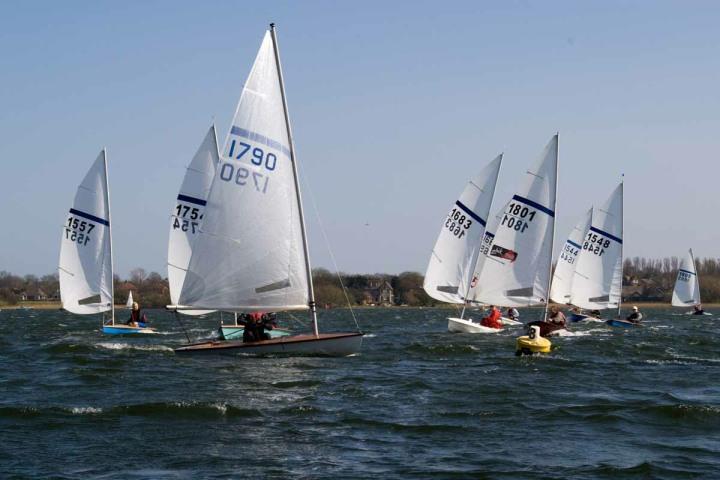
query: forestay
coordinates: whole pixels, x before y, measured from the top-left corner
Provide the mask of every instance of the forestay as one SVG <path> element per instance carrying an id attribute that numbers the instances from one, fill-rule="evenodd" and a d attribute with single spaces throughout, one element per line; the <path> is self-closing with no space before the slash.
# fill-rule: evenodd
<path id="1" fill-rule="evenodd" d="M 584 239 L 578 259 L 572 284 L 571 303 L 581 308 L 595 310 L 618 308 L 621 300 L 622 279 L 623 235 L 623 185 L 621 182 L 607 201 L 602 207 L 593 209 L 591 225 Z"/>
<path id="2" fill-rule="evenodd" d="M 464 298 L 469 288 L 470 278 L 484 233 L 502 159 L 502 153 L 485 167 L 480 174 L 470 180 L 458 199 L 452 206 L 446 218 L 431 255 L 423 286 L 426 293 L 437 300 L 452 303 L 464 303 Z"/>
<path id="3" fill-rule="evenodd" d="M 687 255 L 681 262 L 672 296 L 672 306 L 678 307 L 699 305 L 701 302 L 700 298 L 699 281 L 693 255 L 691 248 Z"/>
<path id="4" fill-rule="evenodd" d="M 526 306 L 546 303 L 549 286 L 555 211 L 558 158 L 558 137 L 556 134 L 545 148 L 537 164 L 527 171 L 524 184 L 499 213 L 484 240 L 475 270 L 477 278 L 474 278 L 469 297 L 471 301 L 504 306 Z"/>
<path id="5" fill-rule="evenodd" d="M 215 127 L 213 124 L 208 131 L 202 143 L 187 168 L 170 220 L 170 231 L 168 249 L 168 275 L 170 298 L 173 305 L 177 305 L 185 278 L 196 237 L 199 235 L 200 227 L 205 212 L 209 190 L 219 161 L 218 147 Z M 187 310 L 182 313 L 194 315 L 207 314 L 212 310 Z"/>
<path id="6" fill-rule="evenodd" d="M 204 218 L 195 243 L 178 303 L 202 309 L 238 311 L 303 309 L 308 307 L 309 295 L 298 203 L 278 72 L 271 34 L 267 32 L 242 93 L 221 157 L 221 161 L 210 189 Z"/>
<path id="7" fill-rule="evenodd" d="M 107 174 L 106 153 L 104 149 L 99 155 L 86 175 L 77 190 L 72 207 L 62 228 L 59 267 L 60 294 L 63 308 L 75 314 L 93 314 L 112 310 L 112 286 L 113 276 L 110 231 L 110 218 Z"/>
<path id="8" fill-rule="evenodd" d="M 590 208 L 580 222 L 574 227 L 562 248 L 554 270 L 550 295 L 550 299 L 556 303 L 565 304 L 569 303 L 571 298 L 571 288 L 578 256 L 582 248 L 582 244 L 591 224 L 593 208 Z"/>

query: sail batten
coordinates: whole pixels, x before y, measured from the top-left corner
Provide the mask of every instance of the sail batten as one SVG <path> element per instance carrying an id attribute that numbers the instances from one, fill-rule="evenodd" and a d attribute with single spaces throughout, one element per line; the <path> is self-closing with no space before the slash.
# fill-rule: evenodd
<path id="1" fill-rule="evenodd" d="M 458 199 L 452 205 L 450 211 L 445 219 L 431 256 L 423 286 L 427 294 L 437 300 L 457 304 L 464 303 L 466 294 L 472 281 L 472 269 L 480 247 L 493 197 L 502 160 L 502 153 L 492 161 L 475 177 L 470 180 Z"/>

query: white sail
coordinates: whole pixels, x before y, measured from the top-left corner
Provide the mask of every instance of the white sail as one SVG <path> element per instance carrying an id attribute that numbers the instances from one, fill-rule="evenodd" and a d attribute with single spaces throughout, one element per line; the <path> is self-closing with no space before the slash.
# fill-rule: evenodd
<path id="1" fill-rule="evenodd" d="M 133 307 L 134 299 L 133 301 L 132 291 L 130 291 L 128 295 L 128 298 L 126 303 L 126 307 L 128 308 L 132 308 Z"/>
<path id="2" fill-rule="evenodd" d="M 550 295 L 550 299 L 554 302 L 562 304 L 566 304 L 570 302 L 571 296 L 571 287 L 578 256 L 582 248 L 582 244 L 590 227 L 593 209 L 591 207 L 586 214 L 578 224 L 572 230 L 560 253 L 554 270 Z"/>
<path id="3" fill-rule="evenodd" d="M 571 303 L 583 309 L 599 310 L 619 307 L 621 301 L 623 248 L 622 249 L 623 227 L 623 185 L 621 182 L 607 201 L 602 207 L 593 209 L 592 222 L 582 244 L 582 249 L 577 259 L 575 273 L 572 283 Z"/>
<path id="4" fill-rule="evenodd" d="M 99 155 L 86 175 L 77 190 L 72 206 L 62 229 L 59 265 L 59 278 L 61 299 L 63 308 L 75 314 L 93 314 L 107 311 L 112 309 L 113 276 L 110 231 L 110 217 L 106 154 L 104 149 Z"/>
<path id="5" fill-rule="evenodd" d="M 185 278 L 195 240 L 199 234 L 201 222 L 204 217 L 209 190 L 219 161 L 219 155 L 215 128 L 213 124 L 209 130 L 187 169 L 170 220 L 170 231 L 168 249 L 168 278 L 171 304 L 177 305 Z M 201 315 L 211 312 L 211 310 L 186 310 L 182 313 L 193 315 Z"/>
<path id="6" fill-rule="evenodd" d="M 428 295 L 438 300 L 450 303 L 464 303 L 464 298 L 469 288 L 472 270 L 483 238 L 502 159 L 502 153 L 483 169 L 480 174 L 470 180 L 458 199 L 452 206 L 446 218 L 431 255 L 423 286 Z"/>
<path id="7" fill-rule="evenodd" d="M 545 148 L 538 163 L 526 173 L 525 183 L 498 214 L 486 238 L 490 242 L 482 248 L 486 253 L 479 258 L 475 270 L 477 278 L 474 278 L 469 297 L 471 301 L 504 306 L 528 306 L 547 302 L 554 230 L 558 158 L 558 137 L 556 134 Z"/>
<path id="8" fill-rule="evenodd" d="M 679 307 L 695 306 L 701 303 L 699 285 L 699 281 L 693 255 L 692 250 L 689 250 L 687 255 L 681 262 L 672 296 L 672 306 Z"/>
<path id="9" fill-rule="evenodd" d="M 210 188 L 204 218 L 195 242 L 178 303 L 198 308 L 232 311 L 307 309 L 309 301 L 309 289 L 299 209 L 299 197 L 296 187 L 278 70 L 272 38 L 268 31 L 265 36 L 243 91 L 221 157 L 221 161 Z"/>

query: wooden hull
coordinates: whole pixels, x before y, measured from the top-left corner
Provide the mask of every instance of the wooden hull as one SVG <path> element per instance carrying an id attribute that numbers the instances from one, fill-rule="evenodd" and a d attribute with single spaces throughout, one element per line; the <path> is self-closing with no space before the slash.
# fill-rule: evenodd
<path id="1" fill-rule="evenodd" d="M 155 329 L 148 327 L 133 327 L 126 325 L 119 325 L 103 325 L 102 333 L 109 334 L 153 334 L 157 333 Z"/>
<path id="2" fill-rule="evenodd" d="M 220 329 L 224 340 L 242 340 L 244 332 L 244 326 L 226 325 L 221 325 Z M 288 330 L 277 328 L 265 331 L 270 335 L 271 338 L 276 338 L 284 336 L 288 336 L 292 334 L 292 332 Z"/>
<path id="3" fill-rule="evenodd" d="M 486 327 L 472 321 L 450 317 L 448 320 L 448 331 L 456 333 L 497 333 L 503 331 L 503 329 L 498 329 Z"/>
<path id="4" fill-rule="evenodd" d="M 363 334 L 359 333 L 331 333 L 321 334 L 317 337 L 311 334 L 301 335 L 285 336 L 263 341 L 248 343 L 236 340 L 222 341 L 212 341 L 188 345 L 175 349 L 175 353 L 204 353 L 234 355 L 297 355 L 320 356 L 348 356 L 359 352 L 361 347 Z"/>

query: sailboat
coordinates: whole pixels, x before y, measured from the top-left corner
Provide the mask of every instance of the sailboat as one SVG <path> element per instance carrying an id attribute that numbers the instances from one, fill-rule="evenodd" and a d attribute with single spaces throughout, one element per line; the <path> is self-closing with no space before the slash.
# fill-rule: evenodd
<path id="1" fill-rule="evenodd" d="M 468 296 L 468 300 L 497 306 L 524 307 L 547 304 L 550 285 L 551 262 L 554 237 L 558 163 L 558 135 L 556 134 L 544 149 L 538 162 L 526 173 L 524 183 L 494 219 L 492 230 L 487 231 L 475 266 L 474 277 Z M 487 330 L 475 329 L 481 333 Z"/>
<path id="2" fill-rule="evenodd" d="M 128 298 L 126 304 L 126 308 L 131 309 L 132 309 L 134 301 L 133 299 L 132 292 L 131 290 L 128 295 Z"/>
<path id="3" fill-rule="evenodd" d="M 155 333 L 154 329 L 145 327 L 132 327 L 115 323 L 112 248 L 109 193 L 107 170 L 107 153 L 103 148 L 79 186 L 62 231 L 59 265 L 59 278 L 62 307 L 69 312 L 84 315 L 102 313 L 102 332 L 112 334 Z"/>
<path id="4" fill-rule="evenodd" d="M 204 217 L 195 241 L 178 302 L 178 310 L 193 309 L 238 312 L 260 312 L 309 309 L 313 332 L 309 334 L 292 335 L 249 343 L 231 340 L 202 342 L 177 348 L 178 353 L 279 354 L 299 354 L 344 356 L 356 353 L 360 350 L 363 334 L 359 332 L 345 333 L 319 333 L 305 226 L 294 147 L 288 113 L 275 29 L 273 23 L 265 35 L 240 99 L 206 203 Z"/>
<path id="5" fill-rule="evenodd" d="M 679 268 L 672 296 L 671 303 L 673 307 L 697 307 L 694 311 L 686 312 L 689 314 L 704 315 L 710 315 L 698 307 L 701 305 L 699 282 L 692 249 L 689 249 L 687 256 L 682 261 Z"/>
<path id="6" fill-rule="evenodd" d="M 187 168 L 170 219 L 170 229 L 168 247 L 168 279 L 171 303 L 166 309 L 192 316 L 207 315 L 215 310 L 178 310 L 178 302 L 189 264 L 195 240 L 199 233 L 204 216 L 210 187 L 220 161 L 215 124 L 212 124 Z M 242 337 L 244 327 L 237 322 L 237 314 L 231 316 L 234 320 L 232 324 L 224 324 L 221 313 L 220 334 L 224 338 Z M 276 336 L 290 333 L 285 330 L 274 330 L 270 334 Z"/>
<path id="7" fill-rule="evenodd" d="M 554 270 L 550 293 L 550 300 L 559 304 L 571 304 L 572 285 L 578 257 L 582 248 L 582 244 L 591 225 L 593 208 L 590 208 L 580 221 L 573 229 L 561 250 Z M 590 317 L 586 315 L 577 313 L 573 313 L 569 315 L 569 321 L 579 321 Z"/>
<path id="8" fill-rule="evenodd" d="M 623 255 L 623 183 L 621 182 L 602 206 L 593 209 L 591 223 L 585 236 L 577 261 L 571 288 L 570 304 L 586 310 L 599 310 L 616 309 L 619 317 L 621 307 Z"/>
<path id="9" fill-rule="evenodd" d="M 486 223 L 494 194 L 502 159 L 501 153 L 482 170 L 480 174 L 470 180 L 458 199 L 452 206 L 444 222 L 432 252 L 424 280 L 423 288 L 428 295 L 437 300 L 449 303 L 466 305 L 466 298 L 472 282 L 473 270 L 485 231 Z M 463 307 L 460 319 L 448 318 L 448 330 L 464 332 L 480 325 L 463 318 L 466 309 Z"/>

